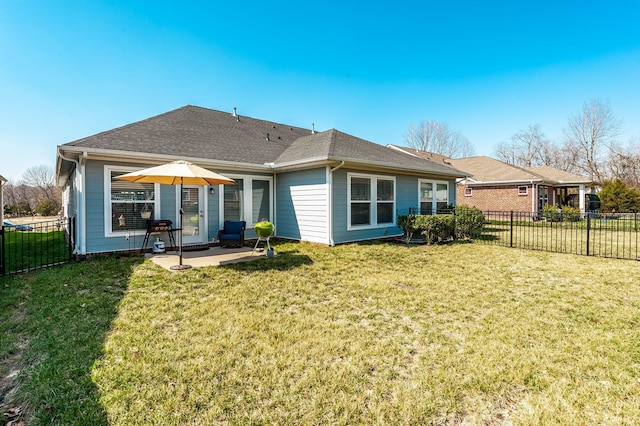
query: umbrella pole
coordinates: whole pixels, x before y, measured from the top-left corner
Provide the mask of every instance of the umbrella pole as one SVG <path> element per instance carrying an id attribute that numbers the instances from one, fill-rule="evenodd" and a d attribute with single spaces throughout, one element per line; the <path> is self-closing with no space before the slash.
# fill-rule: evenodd
<path id="1" fill-rule="evenodd" d="M 174 265 L 169 268 L 173 270 L 177 270 L 188 269 L 192 267 L 191 265 L 183 265 L 183 216 L 183 177 L 181 177 L 180 190 L 180 204 L 179 208 L 180 222 L 180 240 L 179 247 L 180 251 L 179 256 L 179 265 Z"/>

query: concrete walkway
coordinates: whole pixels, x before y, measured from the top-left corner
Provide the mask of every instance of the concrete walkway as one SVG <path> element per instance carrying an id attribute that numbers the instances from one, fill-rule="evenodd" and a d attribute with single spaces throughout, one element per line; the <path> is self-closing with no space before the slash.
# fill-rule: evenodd
<path id="1" fill-rule="evenodd" d="M 228 248 L 212 247 L 207 250 L 197 251 L 188 251 L 183 253 L 183 264 L 190 265 L 193 267 L 214 266 L 253 260 L 266 257 L 266 251 L 257 251 L 253 252 L 251 248 L 247 247 L 235 248 Z M 158 265 L 171 271 L 170 267 L 179 264 L 179 255 L 175 252 L 171 251 L 166 253 L 158 254 L 150 253 L 146 253 L 145 257 L 150 259 Z"/>

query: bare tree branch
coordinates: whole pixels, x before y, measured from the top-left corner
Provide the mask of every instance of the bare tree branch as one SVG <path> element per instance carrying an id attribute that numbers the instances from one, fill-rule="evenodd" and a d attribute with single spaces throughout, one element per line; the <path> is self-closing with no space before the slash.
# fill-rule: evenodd
<path id="1" fill-rule="evenodd" d="M 615 139 L 622 131 L 622 121 L 614 116 L 608 102 L 595 99 L 589 101 L 585 102 L 580 112 L 569 117 L 567 127 L 563 132 L 566 146 L 573 152 L 579 151 L 580 155 L 576 159 L 576 167 L 578 171 L 589 176 L 591 180 L 602 182 L 604 176 L 602 172 L 604 165 L 604 149 L 614 147 Z"/>
<path id="2" fill-rule="evenodd" d="M 494 148 L 494 156 L 503 161 L 509 164 L 521 167 L 532 167 L 544 165 L 552 165 L 549 163 L 554 162 L 555 148 L 551 142 L 542 131 L 539 123 L 531 126 L 526 130 L 521 130 L 512 136 L 509 141 L 498 143 Z"/>
<path id="3" fill-rule="evenodd" d="M 439 123 L 435 121 L 429 120 L 427 121 L 421 121 L 417 127 L 411 125 L 404 138 L 405 145 L 412 148 L 422 151 L 431 152 L 454 158 L 474 155 L 474 148 L 470 141 L 464 136 L 456 131 L 451 131 L 447 123 Z"/>

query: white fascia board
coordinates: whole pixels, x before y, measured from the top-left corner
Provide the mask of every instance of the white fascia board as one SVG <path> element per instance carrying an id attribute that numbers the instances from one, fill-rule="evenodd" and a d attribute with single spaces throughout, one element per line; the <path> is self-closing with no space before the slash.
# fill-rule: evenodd
<path id="1" fill-rule="evenodd" d="M 213 167 L 229 169 L 240 169 L 249 171 L 253 170 L 258 171 L 272 170 L 269 165 L 261 164 L 241 163 L 229 161 L 206 159 L 195 157 L 182 156 L 174 154 L 154 154 L 129 151 L 98 149 L 90 149 L 79 147 L 69 147 L 66 146 L 58 148 L 66 153 L 81 154 L 86 151 L 90 159 L 97 160 L 107 160 L 111 161 L 116 160 L 122 162 L 155 164 L 173 161 L 177 159 L 186 160 L 204 167 Z"/>
<path id="2" fill-rule="evenodd" d="M 300 161 L 287 162 L 274 165 L 274 170 L 283 171 L 307 168 L 311 166 L 317 166 L 326 165 L 329 163 L 344 162 L 346 167 L 373 168 L 396 172 L 405 172 L 434 175 L 450 179 L 462 176 L 455 173 L 445 173 L 439 171 L 416 167 L 393 165 L 385 162 L 373 161 L 363 161 L 351 158 L 329 157 L 324 157 L 317 157 Z"/>
<path id="3" fill-rule="evenodd" d="M 539 184 L 545 182 L 541 179 L 527 179 L 525 180 L 515 180 L 493 181 L 478 181 L 464 182 L 468 185 L 475 186 L 491 186 L 508 185 L 525 184 L 529 184 L 534 183 Z"/>

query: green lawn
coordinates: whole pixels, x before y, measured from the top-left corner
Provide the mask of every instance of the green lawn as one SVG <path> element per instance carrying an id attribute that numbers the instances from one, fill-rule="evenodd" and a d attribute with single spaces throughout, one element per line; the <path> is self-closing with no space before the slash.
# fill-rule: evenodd
<path id="1" fill-rule="evenodd" d="M 477 238 L 487 242 L 520 248 L 586 255 L 587 253 L 592 256 L 640 260 L 640 236 L 635 219 L 625 220 L 592 220 L 591 230 L 587 231 L 586 221 L 574 222 L 554 222 L 540 221 L 536 222 L 514 221 L 513 229 L 508 221 L 488 221 Z"/>
<path id="2" fill-rule="evenodd" d="M 24 232 L 7 229 L 4 234 L 6 269 L 6 273 L 13 273 L 17 271 L 30 270 L 39 268 L 45 265 L 51 265 L 69 261 L 70 254 L 69 247 L 66 240 L 66 235 L 64 230 L 57 230 L 52 226 L 45 228 L 43 226 L 35 225 L 38 232 Z"/>
<path id="3" fill-rule="evenodd" d="M 324 247 L 310 244 L 276 243 L 277 257 L 247 263 L 172 273 L 139 258 L 97 259 L 0 280 L 0 356 L 4 377 L 8 366 L 22 366 L 13 402 L 33 424 L 102 424 L 125 425 L 154 424 L 568 424 L 640 424 L 640 263 L 521 250 L 476 244 L 458 244 L 442 246 L 407 246 L 383 243 Z"/>

